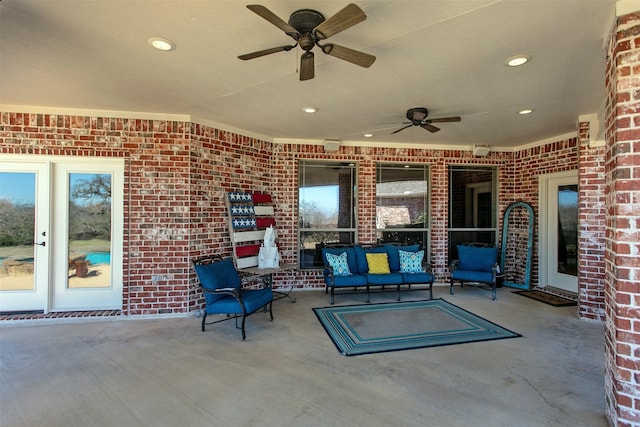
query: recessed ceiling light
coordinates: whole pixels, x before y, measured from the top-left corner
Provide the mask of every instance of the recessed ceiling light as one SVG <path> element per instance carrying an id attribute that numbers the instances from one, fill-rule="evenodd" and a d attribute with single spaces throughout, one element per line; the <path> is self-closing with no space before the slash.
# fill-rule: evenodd
<path id="1" fill-rule="evenodd" d="M 522 55 L 519 55 L 508 58 L 506 62 L 506 65 L 512 67 L 516 67 L 524 64 L 528 62 L 531 58 L 530 56 Z"/>
<path id="2" fill-rule="evenodd" d="M 152 37 L 147 40 L 149 45 L 150 45 L 156 49 L 163 51 L 171 51 L 176 49 L 175 43 L 170 40 L 160 37 Z"/>
<path id="3" fill-rule="evenodd" d="M 364 137 L 369 138 L 373 137 L 373 134 L 371 133 L 366 133 L 365 132 Z"/>
<path id="4" fill-rule="evenodd" d="M 524 115 L 531 114 L 534 110 L 532 109 L 524 109 L 519 111 L 516 113 L 520 115 Z"/>
<path id="5" fill-rule="evenodd" d="M 304 107 L 303 110 L 304 112 L 309 113 L 314 113 L 318 111 L 318 109 L 314 107 Z"/>

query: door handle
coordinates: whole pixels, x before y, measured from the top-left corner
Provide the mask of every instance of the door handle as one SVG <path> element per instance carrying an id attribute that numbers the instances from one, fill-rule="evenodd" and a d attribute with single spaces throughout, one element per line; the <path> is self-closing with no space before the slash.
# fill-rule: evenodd
<path id="1" fill-rule="evenodd" d="M 38 243 L 34 241 L 33 244 L 36 245 L 37 245 L 45 247 L 46 245 L 46 241 L 39 243 Z M 45 231 L 41 233 L 43 237 L 46 237 L 46 231 Z"/>

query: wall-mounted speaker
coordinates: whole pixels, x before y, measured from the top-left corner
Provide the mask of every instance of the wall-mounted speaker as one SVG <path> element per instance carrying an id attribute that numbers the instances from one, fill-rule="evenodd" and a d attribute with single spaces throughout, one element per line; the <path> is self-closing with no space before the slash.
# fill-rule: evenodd
<path id="1" fill-rule="evenodd" d="M 333 152 L 338 151 L 341 145 L 341 140 L 334 140 L 328 139 L 324 141 L 324 151 L 327 152 Z"/>
<path id="2" fill-rule="evenodd" d="M 473 155 L 476 156 L 485 156 L 491 151 L 489 146 L 485 145 L 474 145 L 473 148 Z"/>

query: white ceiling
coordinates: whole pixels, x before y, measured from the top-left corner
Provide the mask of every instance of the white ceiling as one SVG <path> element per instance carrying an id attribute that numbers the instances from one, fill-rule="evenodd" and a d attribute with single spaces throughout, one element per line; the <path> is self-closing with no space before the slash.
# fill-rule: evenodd
<path id="1" fill-rule="evenodd" d="M 377 61 L 368 69 L 323 54 L 316 46 L 316 79 L 300 82 L 296 71 L 301 51 L 296 49 L 246 61 L 238 60 L 237 55 L 291 43 L 289 36 L 245 7 L 252 1 L 218 0 L 0 0 L 0 102 L 5 108 L 44 107 L 188 115 L 195 121 L 220 124 L 227 129 L 278 141 L 338 139 L 355 142 L 461 147 L 482 144 L 505 150 L 575 132 L 578 116 L 598 113 L 603 109 L 605 54 L 602 43 L 614 16 L 615 0 L 368 0 L 354 1 L 367 14 L 367 20 L 332 37 L 328 41 L 376 55 Z M 328 18 L 344 7 L 350 0 L 255 0 L 286 21 L 294 10 L 311 7 Z M 429 107 L 431 118 L 460 115 L 463 122 L 438 124 L 442 131 L 432 134 L 416 126 L 391 136 L 404 120 L 407 108 Z M 146 41 L 156 35 L 175 41 L 178 49 L 168 52 L 153 50 Z M 506 58 L 517 54 L 531 55 L 532 61 L 518 69 L 504 66 Z M 524 107 L 536 109 L 532 115 L 520 116 L 515 113 Z M 301 112 L 305 105 L 319 108 L 315 115 Z M 367 130 L 375 133 L 373 138 L 362 137 Z"/>

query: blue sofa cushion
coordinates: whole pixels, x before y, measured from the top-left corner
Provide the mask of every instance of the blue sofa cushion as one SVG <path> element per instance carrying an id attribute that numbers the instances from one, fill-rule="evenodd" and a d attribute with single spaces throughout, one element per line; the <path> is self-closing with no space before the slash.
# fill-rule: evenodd
<path id="1" fill-rule="evenodd" d="M 421 272 L 419 273 L 402 273 L 403 283 L 410 284 L 428 284 L 433 283 L 434 277 L 431 273 L 427 272 Z"/>
<path id="2" fill-rule="evenodd" d="M 401 284 L 403 279 L 402 274 L 398 273 L 390 273 L 386 274 L 366 274 L 366 281 L 371 285 L 390 285 Z"/>
<path id="3" fill-rule="evenodd" d="M 491 272 L 493 267 L 497 260 L 497 247 L 475 247 L 460 245 L 457 246 L 459 260 L 458 269 L 476 271 Z"/>
<path id="4" fill-rule="evenodd" d="M 455 269 L 451 275 L 451 279 L 455 280 L 472 282 L 493 283 L 493 276 L 492 272 L 476 271 L 465 270 L 459 269 Z"/>
<path id="5" fill-rule="evenodd" d="M 420 250 L 420 245 L 414 245 L 400 246 L 389 244 L 385 244 L 384 246 L 387 251 L 389 258 L 390 271 L 395 272 L 400 272 L 400 260 L 398 250 L 402 250 L 408 252 L 416 252 Z"/>
<path id="6" fill-rule="evenodd" d="M 239 275 L 236 270 L 231 258 L 225 258 L 224 260 L 209 264 L 204 264 L 196 265 L 195 268 L 198 278 L 203 287 L 207 289 L 214 290 L 220 288 L 234 288 L 239 290 L 241 287 L 241 280 Z M 207 304 L 215 304 L 219 299 L 231 298 L 224 295 L 216 295 L 205 292 L 205 299 Z"/>
<path id="7" fill-rule="evenodd" d="M 368 263 L 366 257 L 366 253 L 387 253 L 386 247 L 382 247 L 364 248 L 359 245 L 355 245 L 354 249 L 356 256 L 358 268 L 357 272 L 360 273 L 365 274 L 369 272 Z"/>
<path id="8" fill-rule="evenodd" d="M 333 276 L 333 278 L 330 277 L 329 274 L 325 274 L 324 277 L 325 284 L 328 286 L 343 287 L 359 286 L 363 286 L 367 284 L 367 276 L 360 274 L 354 274 L 347 276 Z"/>
<path id="9" fill-rule="evenodd" d="M 347 262 L 351 273 L 354 274 L 359 271 L 354 248 L 353 247 L 339 248 L 328 248 L 324 247 L 326 248 L 322 248 L 322 254 L 324 265 L 329 265 L 326 255 L 328 253 L 339 255 L 346 252 L 347 256 Z"/>
<path id="10" fill-rule="evenodd" d="M 273 297 L 271 288 L 262 288 L 264 289 L 248 290 L 242 290 L 242 300 L 245 307 L 245 310 L 248 314 L 254 312 L 271 301 Z M 205 306 L 207 314 L 242 314 L 242 310 L 236 299 L 230 296 L 221 296 L 214 304 Z"/>

